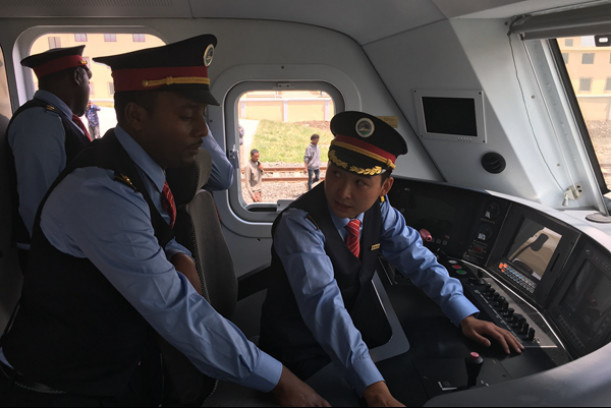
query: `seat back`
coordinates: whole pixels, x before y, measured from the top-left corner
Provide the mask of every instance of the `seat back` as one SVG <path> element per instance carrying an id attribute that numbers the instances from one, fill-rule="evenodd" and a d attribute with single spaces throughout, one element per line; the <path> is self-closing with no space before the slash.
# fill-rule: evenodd
<path id="1" fill-rule="evenodd" d="M 230 253 L 223 235 L 218 213 L 212 194 L 202 188 L 208 180 L 212 166 L 210 154 L 201 148 L 194 165 L 178 169 L 168 169 L 166 177 L 174 196 L 177 208 L 177 215 L 175 227 L 176 240 L 192 252 L 202 285 L 202 293 L 214 308 L 226 318 L 231 318 L 237 301 L 237 281 Z"/>

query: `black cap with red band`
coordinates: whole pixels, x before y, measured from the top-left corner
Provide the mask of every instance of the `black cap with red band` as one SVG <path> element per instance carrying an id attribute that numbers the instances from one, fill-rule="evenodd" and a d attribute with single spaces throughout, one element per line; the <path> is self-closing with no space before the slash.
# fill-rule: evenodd
<path id="1" fill-rule="evenodd" d="M 402 136 L 389 124 L 375 116 L 366 113 L 354 111 L 337 113 L 332 119 L 330 125 L 331 131 L 335 137 L 332 141 L 329 150 L 329 160 L 338 167 L 357 174 L 367 176 L 374 176 L 395 168 L 395 163 L 397 156 L 407 153 L 407 145 Z"/>
<path id="2" fill-rule="evenodd" d="M 24 58 L 21 62 L 22 65 L 33 69 L 36 75 L 39 79 L 51 74 L 72 68 L 81 67 L 87 67 L 87 62 L 82 56 L 85 45 L 66 48 L 56 48 Z"/>
<path id="3" fill-rule="evenodd" d="M 205 34 L 168 45 L 111 56 L 97 57 L 93 60 L 111 66 L 115 93 L 135 91 L 145 91 L 166 90 L 178 93 L 192 100 L 205 104 L 220 105 L 210 92 L 210 81 L 208 75 L 208 67 L 212 61 L 215 47 L 217 42 L 216 37 L 210 34 Z"/>

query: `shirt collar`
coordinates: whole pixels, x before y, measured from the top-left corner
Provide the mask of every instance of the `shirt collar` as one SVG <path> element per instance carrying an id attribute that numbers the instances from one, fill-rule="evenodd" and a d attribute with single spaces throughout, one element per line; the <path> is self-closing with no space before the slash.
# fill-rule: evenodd
<path id="1" fill-rule="evenodd" d="M 329 210 L 332 220 L 334 224 L 337 229 L 343 229 L 351 220 L 351 218 L 341 218 L 336 216 L 330 208 L 329 209 Z M 364 213 L 361 213 L 355 218 L 361 221 L 361 225 L 364 218 Z"/>
<path id="2" fill-rule="evenodd" d="M 38 89 L 34 95 L 34 98 L 41 100 L 59 109 L 69 118 L 71 118 L 73 113 L 66 103 L 54 94 L 46 90 Z"/>
<path id="3" fill-rule="evenodd" d="M 121 146 L 125 149 L 129 156 L 147 177 L 152 181 L 159 191 L 162 191 L 165 181 L 165 172 L 131 136 L 123 129 L 118 124 L 115 128 L 115 134 Z"/>

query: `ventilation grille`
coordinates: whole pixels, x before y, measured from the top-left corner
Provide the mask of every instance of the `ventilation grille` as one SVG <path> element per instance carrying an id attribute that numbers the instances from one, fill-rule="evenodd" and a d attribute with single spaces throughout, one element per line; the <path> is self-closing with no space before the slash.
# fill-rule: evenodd
<path id="1" fill-rule="evenodd" d="M 497 174 L 502 172 L 506 166 L 506 162 L 503 156 L 497 153 L 492 152 L 484 154 L 481 160 L 481 164 L 486 171 L 493 174 Z"/>

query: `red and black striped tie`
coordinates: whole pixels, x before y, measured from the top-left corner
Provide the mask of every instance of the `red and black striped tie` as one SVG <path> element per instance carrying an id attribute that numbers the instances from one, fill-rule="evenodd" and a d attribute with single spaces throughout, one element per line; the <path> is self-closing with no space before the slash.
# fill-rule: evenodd
<path id="1" fill-rule="evenodd" d="M 176 217 L 176 208 L 174 198 L 167 181 L 166 181 L 163 188 L 162 193 L 162 203 L 165 211 L 170 217 L 170 227 L 173 228 L 175 223 Z"/>
<path id="2" fill-rule="evenodd" d="M 346 243 L 350 251 L 358 258 L 360 254 L 360 238 L 359 240 L 361 222 L 357 219 L 352 219 L 346 226 L 348 231 L 348 235 Z"/>
<path id="3" fill-rule="evenodd" d="M 82 130 L 85 135 L 89 140 L 90 141 L 92 141 L 91 137 L 87 129 L 82 121 L 77 115 L 73 114 L 72 117 L 72 121 Z"/>

